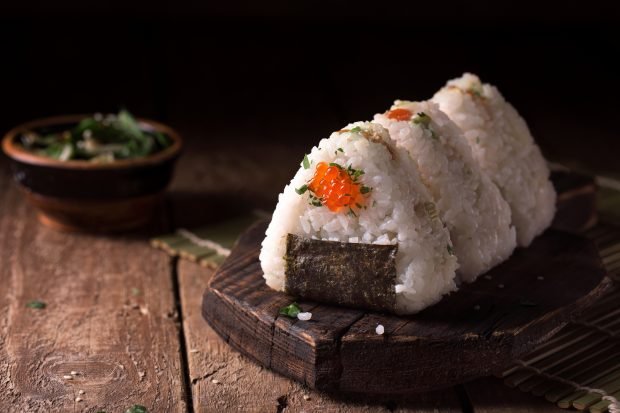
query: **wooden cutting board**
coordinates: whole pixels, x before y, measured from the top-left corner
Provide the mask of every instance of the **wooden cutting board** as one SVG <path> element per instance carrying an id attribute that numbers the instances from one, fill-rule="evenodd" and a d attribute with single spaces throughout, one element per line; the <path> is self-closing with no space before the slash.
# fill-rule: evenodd
<path id="1" fill-rule="evenodd" d="M 612 287 L 593 243 L 582 236 L 551 229 L 539 237 L 526 249 L 517 249 L 511 258 L 471 284 L 466 285 L 437 304 L 414 316 L 398 316 L 326 305 L 298 299 L 272 290 L 264 283 L 258 257 L 267 222 L 260 222 L 245 232 L 213 278 L 204 295 L 203 316 L 230 345 L 262 365 L 317 389 L 332 391 L 392 394 L 436 389 L 498 372 L 561 328 L 570 318 L 578 316 L 594 301 Z M 279 309 L 297 300 L 304 311 L 313 312 L 311 321 L 301 321 L 278 315 Z M 378 324 L 384 325 L 385 334 L 379 336 L 375 331 Z M 566 192 L 576 190 L 568 184 Z"/>

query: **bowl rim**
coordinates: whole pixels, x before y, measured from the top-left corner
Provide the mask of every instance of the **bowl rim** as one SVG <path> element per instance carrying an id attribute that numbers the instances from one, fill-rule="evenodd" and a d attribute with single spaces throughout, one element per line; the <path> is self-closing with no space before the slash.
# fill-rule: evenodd
<path id="1" fill-rule="evenodd" d="M 16 142 L 16 137 L 20 134 L 30 130 L 52 125 L 70 123 L 76 123 L 93 114 L 76 114 L 45 117 L 20 124 L 6 133 L 2 141 L 2 149 L 9 158 L 26 164 L 59 168 L 64 169 L 87 170 L 109 170 L 155 165 L 179 156 L 183 143 L 182 138 L 175 130 L 168 126 L 154 120 L 142 118 L 137 118 L 140 127 L 164 133 L 173 140 L 172 145 L 159 152 L 144 157 L 129 159 L 123 159 L 107 163 L 95 163 L 85 160 L 73 160 L 63 161 L 35 154 L 27 150 Z"/>

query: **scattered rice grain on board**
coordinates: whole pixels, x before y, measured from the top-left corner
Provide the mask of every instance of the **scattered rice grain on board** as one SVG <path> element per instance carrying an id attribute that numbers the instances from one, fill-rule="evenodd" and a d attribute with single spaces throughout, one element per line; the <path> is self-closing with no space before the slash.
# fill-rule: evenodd
<path id="1" fill-rule="evenodd" d="M 298 319 L 302 321 L 307 321 L 311 319 L 312 317 L 312 313 L 308 312 L 300 312 L 297 316 Z"/>

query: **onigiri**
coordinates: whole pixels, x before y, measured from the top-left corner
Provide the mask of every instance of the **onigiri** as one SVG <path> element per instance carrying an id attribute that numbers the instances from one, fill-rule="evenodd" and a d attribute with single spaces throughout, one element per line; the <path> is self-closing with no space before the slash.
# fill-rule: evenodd
<path id="1" fill-rule="evenodd" d="M 375 115 L 375 121 L 388 129 L 390 136 L 398 147 L 405 149 L 418 170 L 422 181 L 428 189 L 437 208 L 438 217 L 447 225 L 459 265 L 459 275 L 464 281 L 471 282 L 478 276 L 508 258 L 516 246 L 516 234 L 511 222 L 510 208 L 495 184 L 483 173 L 473 157 L 472 152 L 458 127 L 433 102 L 396 101 L 388 112 Z"/>
<path id="2" fill-rule="evenodd" d="M 405 150 L 396 146 L 390 138 L 387 130 L 380 125 L 368 122 L 356 122 L 324 139 L 305 156 L 300 168 L 281 194 L 262 244 L 260 262 L 267 285 L 277 290 L 346 306 L 365 306 L 403 314 L 411 314 L 439 301 L 443 295 L 456 290 L 456 270 L 458 266 L 449 232 L 436 212 L 437 207 Z M 376 264 L 378 271 L 365 272 L 358 270 Z M 370 262 L 377 256 L 385 257 L 384 262 Z M 386 275 L 381 281 L 378 272 Z M 378 289 L 380 300 L 376 299 Z"/>
<path id="3" fill-rule="evenodd" d="M 550 171 L 525 122 L 509 102 L 505 100 L 496 87 L 489 84 L 483 84 L 477 76 L 467 73 L 461 77 L 449 81 L 446 86 L 437 92 L 432 99 L 459 127 L 472 150 L 473 155 L 482 169 L 498 187 L 511 208 L 512 216 L 512 223 L 516 229 L 518 245 L 526 247 L 551 224 L 555 211 L 556 194 L 549 179 Z"/>

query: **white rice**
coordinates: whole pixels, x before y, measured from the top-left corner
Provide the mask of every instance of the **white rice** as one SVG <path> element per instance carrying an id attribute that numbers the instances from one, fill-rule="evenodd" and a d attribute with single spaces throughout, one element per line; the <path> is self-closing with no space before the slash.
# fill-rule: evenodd
<path id="1" fill-rule="evenodd" d="M 432 100 L 459 126 L 471 148 L 474 156 L 483 170 L 497 185 L 510 206 L 512 213 L 512 224 L 516 227 L 518 245 L 527 247 L 532 240 L 549 226 L 555 213 L 555 191 L 549 179 L 549 170 L 539 148 L 535 143 L 525 122 L 494 86 L 487 84 L 482 84 L 477 76 L 467 73 L 460 78 L 449 81 L 446 86 L 436 93 Z"/>
<path id="2" fill-rule="evenodd" d="M 449 253 L 451 246 L 449 234 L 440 219 L 429 217 L 426 206 L 432 203 L 430 195 L 422 183 L 415 166 L 409 159 L 406 152 L 392 143 L 386 130 L 379 125 L 366 122 L 358 122 L 347 126 L 348 130 L 359 126 L 364 132 L 336 132 L 313 148 L 308 156 L 311 165 L 307 170 L 302 166 L 280 196 L 279 201 L 263 242 L 260 257 L 261 264 L 267 284 L 277 290 L 285 290 L 285 273 L 286 235 L 290 233 L 315 239 L 376 244 L 394 244 L 399 246 L 396 259 L 397 281 L 395 286 L 396 298 L 395 312 L 403 314 L 414 313 L 440 300 L 443 295 L 456 289 L 455 281 L 456 257 Z M 312 179 L 318 162 L 333 162 L 363 170 L 362 183 L 372 189 L 366 201 L 366 208 L 358 211 L 356 216 L 342 212 L 334 213 L 324 206 L 318 207 L 309 204 L 309 193 L 300 195 L 294 190 L 308 183 Z"/>
<path id="3" fill-rule="evenodd" d="M 409 153 L 411 159 L 417 166 L 422 180 L 430 192 L 437 206 L 439 217 L 447 225 L 459 265 L 459 275 L 464 281 L 471 282 L 478 276 L 509 257 L 516 246 L 516 237 L 514 228 L 510 225 L 511 219 L 510 207 L 503 198 L 498 189 L 482 171 L 473 158 L 471 150 L 458 127 L 433 102 L 418 102 L 396 101 L 392 109 L 405 109 L 413 114 L 412 120 L 399 121 L 390 119 L 384 114 L 375 114 L 375 121 L 387 128 L 392 139 Z M 422 113 L 430 118 L 430 125 L 421 124 L 418 113 Z"/>

